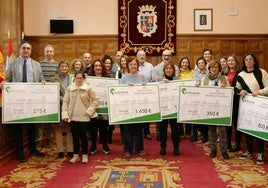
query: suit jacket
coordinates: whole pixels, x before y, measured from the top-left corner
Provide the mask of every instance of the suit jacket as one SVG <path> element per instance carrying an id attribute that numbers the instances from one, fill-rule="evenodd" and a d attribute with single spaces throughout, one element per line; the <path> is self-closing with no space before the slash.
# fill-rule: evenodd
<path id="1" fill-rule="evenodd" d="M 11 63 L 8 68 L 6 75 L 6 79 L 4 79 L 8 82 L 21 82 L 21 79 L 19 78 L 23 77 L 21 75 L 22 73 L 20 67 L 21 67 L 20 62 L 20 58 L 18 57 L 12 62 Z M 34 82 L 40 82 L 44 79 L 43 76 L 40 64 L 36 61 L 30 58 L 34 75 Z"/>

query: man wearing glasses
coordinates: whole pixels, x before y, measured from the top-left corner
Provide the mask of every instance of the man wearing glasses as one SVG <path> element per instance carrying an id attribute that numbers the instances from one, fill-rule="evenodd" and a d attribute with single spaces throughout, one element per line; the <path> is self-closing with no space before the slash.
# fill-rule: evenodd
<path id="1" fill-rule="evenodd" d="M 157 65 L 153 68 L 152 73 L 152 81 L 156 82 L 161 81 L 162 81 L 164 77 L 163 76 L 163 69 L 164 65 L 172 61 L 172 52 L 169 50 L 164 50 L 162 54 L 162 61 Z M 179 70 L 177 65 L 175 65 L 175 69 L 176 71 L 175 75 L 177 78 L 179 74 Z"/>
<path id="2" fill-rule="evenodd" d="M 164 65 L 172 61 L 172 52 L 169 50 L 164 50 L 162 54 L 162 61 L 157 65 L 153 68 L 152 73 L 152 81 L 154 82 L 158 82 L 163 80 L 164 78 L 164 70 L 163 72 Z M 157 141 L 160 141 L 160 132 L 159 134 L 160 129 L 160 125 L 158 122 L 156 125 Z M 179 73 L 179 69 L 177 65 L 175 65 L 175 76 L 178 77 Z"/>

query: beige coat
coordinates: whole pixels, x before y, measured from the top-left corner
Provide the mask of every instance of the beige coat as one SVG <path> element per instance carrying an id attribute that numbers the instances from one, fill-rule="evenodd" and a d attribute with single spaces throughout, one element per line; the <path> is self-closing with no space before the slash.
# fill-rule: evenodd
<path id="1" fill-rule="evenodd" d="M 99 103 L 99 98 L 91 87 L 84 83 L 78 90 L 75 84 L 73 84 L 67 87 L 63 100 L 62 113 L 62 119 L 67 119 L 65 118 L 72 119 L 72 113 L 75 101 L 76 95 L 79 94 L 80 94 L 81 100 L 87 110 L 86 111 L 87 114 L 89 114 L 91 118 L 97 117 L 96 109 Z M 81 107 L 81 113 L 85 113 L 85 112 L 82 112 L 83 107 L 82 109 Z"/>

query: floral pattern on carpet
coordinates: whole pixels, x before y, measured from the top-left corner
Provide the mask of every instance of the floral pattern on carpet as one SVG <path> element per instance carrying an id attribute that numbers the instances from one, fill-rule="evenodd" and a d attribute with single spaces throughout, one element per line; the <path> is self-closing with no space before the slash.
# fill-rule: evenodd
<path id="1" fill-rule="evenodd" d="M 262 165 L 257 165 L 256 163 L 256 159 L 249 159 L 243 160 L 239 159 L 239 156 L 243 153 L 241 152 L 233 153 L 229 153 L 230 160 L 224 160 L 220 152 L 218 152 L 218 153 L 217 157 L 212 159 L 215 164 L 216 170 L 220 179 L 228 184 L 228 187 L 236 188 L 247 187 L 267 187 L 268 185 L 268 176 L 267 172 Z M 210 147 L 209 143 L 205 144 L 200 143 L 196 143 L 201 146 L 204 150 L 209 157 L 209 155 L 211 150 Z M 218 151 L 221 151 L 220 150 L 218 147 Z"/>
<path id="2" fill-rule="evenodd" d="M 57 159 L 56 156 L 56 151 L 52 149 L 51 149 L 46 153 L 46 157 L 42 158 L 34 157 L 29 158 L 26 163 L 21 163 L 7 175 L 1 177 L 0 180 L 0 187 L 20 187 L 33 188 L 40 187 L 46 183 L 46 181 L 50 179 L 56 175 L 57 170 L 61 168 L 63 163 L 64 159 Z"/>
<path id="3" fill-rule="evenodd" d="M 111 160 L 97 160 L 101 164 L 94 168 L 98 169 L 89 179 L 89 183 L 83 186 L 83 188 L 94 188 L 98 187 L 117 188 L 145 187 L 156 188 L 167 188 L 174 187 L 178 188 L 182 187 L 180 174 L 176 170 L 180 169 L 176 164 L 180 161 L 168 161 L 160 158 L 156 159 L 150 159 L 136 158 L 128 159 L 116 158 Z"/>
<path id="4" fill-rule="evenodd" d="M 104 187 L 111 188 L 145 187 L 158 188 L 182 188 L 186 183 L 182 172 L 180 172 L 183 168 L 185 158 L 181 157 L 180 160 L 166 160 L 162 158 L 149 159 L 139 157 L 127 159 L 118 157 L 119 158 L 105 159 L 101 159 L 92 161 L 93 166 L 83 166 L 83 170 L 86 172 L 84 178 L 81 182 L 78 182 L 79 186 L 74 186 L 72 187 L 95 188 L 100 188 Z M 45 158 L 30 157 L 26 163 L 17 164 L 15 163 L 15 167 L 5 173 L 0 179 L 0 187 L 25 187 L 27 188 L 46 187 L 48 180 L 53 181 L 57 178 L 57 172 L 58 172 L 66 167 L 62 165 L 67 165 L 67 169 L 76 167 L 74 165 L 68 166 L 69 164 L 66 158 L 61 159 L 57 159 L 57 153 L 55 148 L 47 150 Z M 212 167 L 215 171 L 219 180 L 225 183 L 226 187 L 236 188 L 245 187 L 253 188 L 257 187 L 261 188 L 268 187 L 268 166 L 267 162 L 263 165 L 256 165 L 256 158 L 252 159 L 241 160 L 237 157 L 243 152 L 229 153 L 230 160 L 224 160 L 219 151 L 217 157 L 212 159 Z M 210 161 L 209 154 L 211 152 L 209 143 L 204 144 L 200 142 L 195 143 L 196 146 L 203 150 L 209 162 Z M 89 174 L 88 168 L 93 169 Z M 56 184 L 50 184 L 50 186 Z"/>

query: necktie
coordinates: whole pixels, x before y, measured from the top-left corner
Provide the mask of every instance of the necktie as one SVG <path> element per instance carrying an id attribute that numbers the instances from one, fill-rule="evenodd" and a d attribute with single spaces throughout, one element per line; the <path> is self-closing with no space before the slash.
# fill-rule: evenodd
<path id="1" fill-rule="evenodd" d="M 27 73 L 26 62 L 28 61 L 24 60 L 23 67 L 22 78 L 22 82 L 27 82 Z"/>

